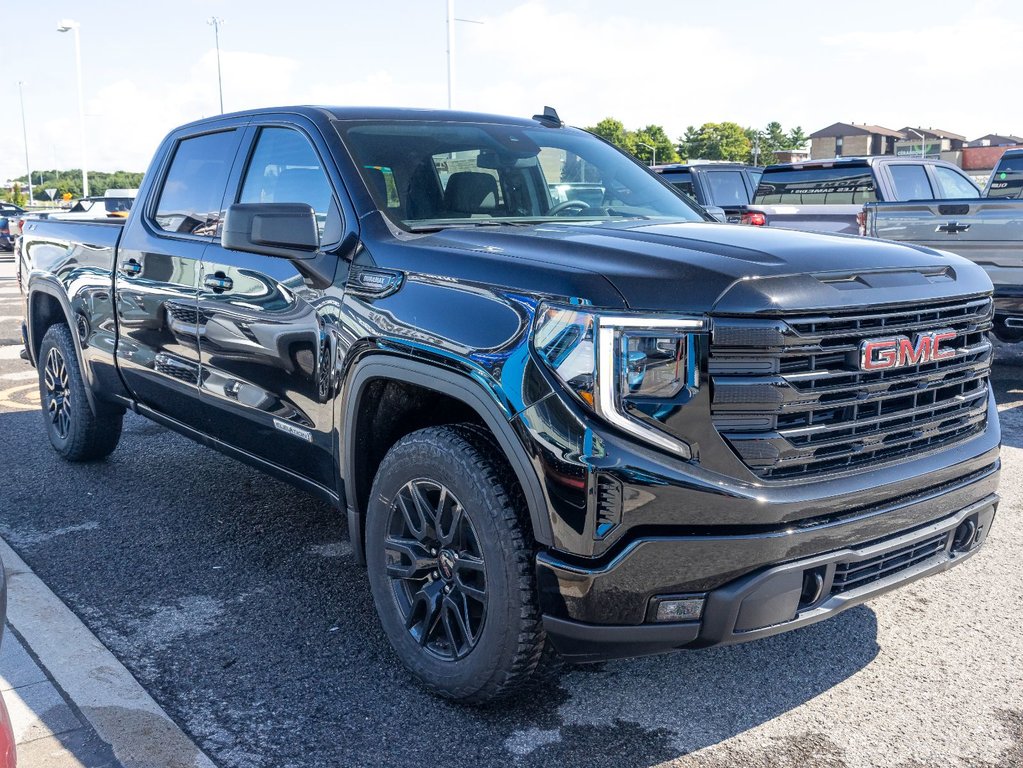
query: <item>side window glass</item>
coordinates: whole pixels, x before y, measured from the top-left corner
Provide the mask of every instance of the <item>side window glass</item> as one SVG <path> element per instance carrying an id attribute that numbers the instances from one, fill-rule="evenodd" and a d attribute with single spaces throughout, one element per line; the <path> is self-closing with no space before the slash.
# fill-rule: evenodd
<path id="1" fill-rule="evenodd" d="M 889 169 L 895 189 L 898 201 L 923 200 L 934 199 L 934 195 L 927 177 L 925 169 L 922 165 L 908 164 L 890 164 Z"/>
<path id="2" fill-rule="evenodd" d="M 951 169 L 941 166 L 935 166 L 934 170 L 940 187 L 942 191 L 942 197 L 946 199 L 971 199 L 980 197 L 979 191 L 965 178 Z"/>
<path id="3" fill-rule="evenodd" d="M 165 231 L 205 236 L 213 236 L 222 218 L 222 203 L 235 149 L 236 133 L 231 130 L 184 139 L 177 145 L 158 200 L 155 218 L 156 225 Z"/>
<path id="4" fill-rule="evenodd" d="M 238 203 L 305 203 L 315 211 L 321 243 L 335 242 L 340 236 L 340 214 L 334 201 L 331 187 L 315 151 L 307 139 L 297 131 L 286 128 L 269 127 L 261 129 L 243 183 Z"/>

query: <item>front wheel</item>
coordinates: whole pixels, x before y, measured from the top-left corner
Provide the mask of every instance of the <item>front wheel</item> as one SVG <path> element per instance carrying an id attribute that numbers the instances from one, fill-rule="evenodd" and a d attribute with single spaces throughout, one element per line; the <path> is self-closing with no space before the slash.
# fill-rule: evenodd
<path id="1" fill-rule="evenodd" d="M 366 547 L 371 590 L 385 633 L 404 665 L 428 688 L 447 698 L 478 704 L 509 694 L 531 679 L 544 646 L 532 566 L 532 538 L 522 520 L 521 492 L 506 463 L 485 435 L 468 425 L 427 428 L 404 437 L 386 454 L 375 479 L 367 514 Z"/>
<path id="2" fill-rule="evenodd" d="M 108 455 L 116 448 L 122 430 L 122 413 L 96 415 L 87 400 L 86 387 L 78 362 L 74 341 L 69 326 L 57 323 L 47 330 L 41 343 L 38 361 L 39 385 L 44 424 L 52 447 L 66 460 L 75 462 L 99 459 Z"/>

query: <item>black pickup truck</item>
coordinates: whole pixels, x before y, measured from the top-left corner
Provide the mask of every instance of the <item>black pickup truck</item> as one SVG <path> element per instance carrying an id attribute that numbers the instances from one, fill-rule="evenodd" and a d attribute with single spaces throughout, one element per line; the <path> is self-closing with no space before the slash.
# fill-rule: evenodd
<path id="1" fill-rule="evenodd" d="M 728 223 L 739 223 L 743 207 L 750 205 L 764 169 L 739 163 L 714 162 L 696 164 L 668 164 L 652 166 L 652 170 L 682 193 L 705 208 L 721 208 Z"/>
<path id="2" fill-rule="evenodd" d="M 552 109 L 530 120 L 443 111 L 296 107 L 220 116 L 177 128 L 160 146 L 127 222 L 28 221 L 24 234 L 26 358 L 38 369 L 45 429 L 56 452 L 71 461 L 98 460 L 114 450 L 128 409 L 335 503 L 368 578 L 382 625 L 400 660 L 431 690 L 464 701 L 487 701 L 524 685 L 549 658 L 585 661 L 752 640 L 819 621 L 887 590 L 966 560 L 987 537 L 998 503 L 999 425 L 989 384 L 991 283 L 982 269 L 961 258 L 917 246 L 712 223 L 647 169 L 595 136 L 564 126 Z M 551 187 L 583 179 L 602 190 L 587 201 L 552 199 Z"/>

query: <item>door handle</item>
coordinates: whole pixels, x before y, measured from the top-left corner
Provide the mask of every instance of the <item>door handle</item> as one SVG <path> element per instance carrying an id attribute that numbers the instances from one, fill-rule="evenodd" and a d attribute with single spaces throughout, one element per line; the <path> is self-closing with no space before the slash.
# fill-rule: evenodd
<path id="1" fill-rule="evenodd" d="M 128 276 L 136 276 L 140 274 L 142 270 L 142 266 L 138 261 L 133 258 L 125 261 L 120 264 L 119 268 L 122 273 Z"/>
<path id="2" fill-rule="evenodd" d="M 225 275 L 223 272 L 218 272 L 212 275 L 205 275 L 203 282 L 204 286 L 218 293 L 231 290 L 233 287 L 233 280 Z"/>

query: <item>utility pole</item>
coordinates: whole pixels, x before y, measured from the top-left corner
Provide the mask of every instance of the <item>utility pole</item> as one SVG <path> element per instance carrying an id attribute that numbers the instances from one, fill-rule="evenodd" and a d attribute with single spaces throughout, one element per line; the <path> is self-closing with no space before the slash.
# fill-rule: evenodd
<path id="1" fill-rule="evenodd" d="M 219 27 L 224 24 L 224 19 L 212 15 L 207 21 L 208 25 L 214 26 L 216 47 L 218 82 L 220 113 L 224 114 L 221 63 L 221 59 L 219 43 Z"/>
<path id="2" fill-rule="evenodd" d="M 27 139 L 27 127 L 23 91 L 23 81 L 18 82 L 23 128 L 23 137 L 25 149 L 25 155 L 28 183 L 29 204 L 34 205 L 34 199 L 32 181 L 32 174 Z"/>

